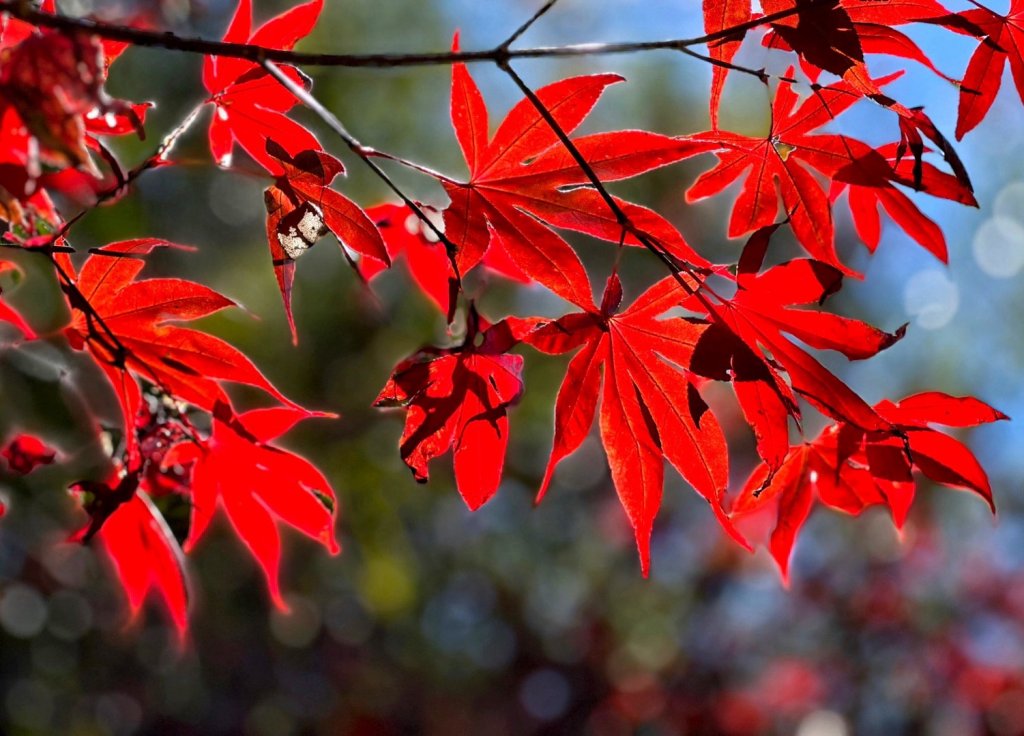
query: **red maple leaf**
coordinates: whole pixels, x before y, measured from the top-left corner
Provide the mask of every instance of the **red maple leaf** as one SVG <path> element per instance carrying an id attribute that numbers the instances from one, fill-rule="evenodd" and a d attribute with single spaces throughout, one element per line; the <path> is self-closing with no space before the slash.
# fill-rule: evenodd
<path id="1" fill-rule="evenodd" d="M 0 50 L 0 105 L 12 107 L 38 144 L 38 158 L 27 162 L 28 175 L 35 178 L 40 172 L 40 162 L 57 167 L 80 167 L 98 176 L 99 172 L 88 152 L 86 131 L 119 134 L 132 129 L 142 133 L 142 119 L 138 113 L 146 108 L 111 99 L 105 92 L 106 66 L 100 41 L 92 36 L 45 30 L 29 35 L 13 47 Z"/>
<path id="2" fill-rule="evenodd" d="M 895 27 L 916 22 L 940 22 L 951 14 L 936 0 L 900 0 L 896 2 L 873 3 L 860 0 L 840 0 L 834 3 L 814 2 L 810 0 L 771 0 L 761 4 L 767 14 L 794 8 L 800 9 L 796 14 L 773 24 L 764 41 L 767 46 L 795 51 L 800 55 L 802 67 L 815 82 L 821 70 L 827 71 L 843 78 L 864 95 L 904 115 L 905 108 L 884 95 L 868 73 L 864 58 L 866 54 L 884 54 L 917 61 L 948 81 L 957 82 L 941 72 L 915 42 Z"/>
<path id="3" fill-rule="evenodd" d="M 291 305 L 291 295 L 294 279 L 295 261 L 328 232 L 333 233 L 340 243 L 360 254 L 390 264 L 389 256 L 380 234 L 374 223 L 360 207 L 329 186 L 338 174 L 344 174 L 344 167 L 339 160 L 320 150 L 305 150 L 293 157 L 273 140 L 267 139 L 266 154 L 274 159 L 281 173 L 273 185 L 264 192 L 267 211 L 267 235 L 275 272 L 284 303 L 293 343 L 298 341 Z"/>
<path id="4" fill-rule="evenodd" d="M 224 57 L 204 56 L 203 83 L 211 96 L 208 100 L 215 108 L 209 131 L 209 142 L 212 155 L 220 166 L 229 166 L 235 142 L 264 168 L 276 175 L 281 173 L 280 164 L 267 153 L 266 141 L 271 138 L 292 155 L 321 147 L 313 134 L 284 115 L 298 102 L 295 97 L 257 65 L 243 60 Z M 252 33 L 252 0 L 241 0 L 223 39 L 226 42 L 243 43 L 284 50 L 290 49 L 312 30 L 322 9 L 323 0 L 316 0 L 294 7 L 270 20 Z M 308 86 L 308 80 L 294 68 L 285 67 L 281 70 L 299 85 Z"/>
<path id="5" fill-rule="evenodd" d="M 939 226 L 922 213 L 909 197 L 897 188 L 896 184 L 976 207 L 977 202 L 972 192 L 956 177 L 941 171 L 930 163 L 922 162 L 917 172 L 910 170 L 915 165 L 908 159 L 898 160 L 898 145 L 892 144 L 874 149 L 857 141 L 847 139 L 850 161 L 833 175 L 830 197 L 833 203 L 844 191 L 848 192 L 848 203 L 857 234 L 872 253 L 880 243 L 881 223 L 878 210 L 880 206 L 903 231 L 944 263 L 949 262 L 945 238 Z"/>
<path id="6" fill-rule="evenodd" d="M 233 301 L 201 284 L 178 279 L 135 279 L 145 265 L 143 257 L 157 247 L 181 247 L 161 240 L 149 238 L 110 244 L 88 258 L 77 275 L 66 254 L 59 254 L 63 269 L 75 281 L 78 291 L 67 289 L 72 322 L 64 331 L 74 347 L 88 350 L 113 384 L 123 411 L 129 446 L 134 444 L 135 433 L 130 431 L 141 408 L 141 395 L 136 376 L 151 382 L 165 393 L 214 414 L 230 410 L 230 402 L 220 383 L 225 380 L 258 387 L 279 400 L 291 404 L 240 351 L 218 338 L 199 331 L 178 326 L 176 322 L 191 321 L 235 305 Z"/>
<path id="7" fill-rule="evenodd" d="M 761 5 L 766 15 L 790 12 L 772 23 L 763 39 L 764 46 L 798 52 L 803 70 L 816 82 L 821 71 L 827 71 L 843 78 L 859 93 L 890 107 L 896 104 L 884 95 L 868 73 L 864 58 L 865 54 L 885 54 L 917 61 L 949 81 L 956 82 L 938 70 L 915 42 L 894 27 L 915 22 L 934 22 L 949 15 L 949 11 L 934 0 L 905 0 L 877 3 L 860 0 L 838 0 L 831 2 L 816 0 L 766 0 Z M 746 33 L 745 29 L 709 43 L 710 56 L 717 62 L 714 66 L 710 104 L 712 128 L 717 129 L 718 109 L 722 91 L 732 61 Z M 706 34 L 720 34 L 754 19 L 751 0 L 704 0 L 704 25 Z"/>
<path id="8" fill-rule="evenodd" d="M 785 461 L 774 475 L 766 463 L 755 470 L 732 504 L 731 513 L 737 520 L 764 510 L 776 518 L 768 546 L 785 579 L 793 545 L 815 502 L 854 515 L 873 505 L 888 505 L 897 528 L 902 528 L 916 491 L 915 470 L 936 483 L 976 492 L 995 510 L 988 478 L 970 450 L 956 439 L 930 427 L 934 424 L 966 428 L 1009 418 L 973 397 L 956 398 L 935 391 L 911 396 L 896 404 L 883 400 L 874 409 L 897 429 L 900 436 L 867 432 L 842 422 L 828 427 L 814 440 L 792 447 Z"/>
<path id="9" fill-rule="evenodd" d="M 400 455 L 419 483 L 429 480 L 429 462 L 451 450 L 453 454 L 456 486 L 470 510 L 477 510 L 494 495 L 500 482 L 509 435 L 508 409 L 519 401 L 523 391 L 523 357 L 506 353 L 515 342 L 504 323 L 492 326 L 471 308 L 468 318 L 467 333 L 462 345 L 446 349 L 425 347 L 399 364 L 373 404 L 378 407 L 402 407 L 407 413 L 400 445 Z"/>
<path id="10" fill-rule="evenodd" d="M 718 129 L 719 107 L 724 86 L 729 70 L 727 65 L 731 63 L 743 40 L 743 34 L 738 37 L 734 35 L 729 36 L 708 44 L 710 56 L 719 63 L 712 65 L 712 81 L 710 102 L 711 129 Z M 707 34 L 717 34 L 750 21 L 753 17 L 751 0 L 703 0 L 704 29 Z"/>
<path id="11" fill-rule="evenodd" d="M 981 42 L 969 60 L 960 89 L 958 117 L 956 135 L 958 140 L 972 130 L 984 119 L 994 102 L 1000 88 L 1005 67 L 1008 61 L 1019 97 L 1024 102 L 1024 17 L 1024 0 L 1011 0 L 1008 13 L 1001 15 L 983 6 L 960 13 L 957 17 L 980 29 Z M 967 32 L 953 26 L 954 31 Z"/>
<path id="12" fill-rule="evenodd" d="M 860 99 L 860 95 L 844 81 L 817 90 L 801 103 L 789 82 L 781 82 L 775 91 L 770 128 L 763 137 L 753 137 L 730 132 L 713 130 L 695 134 L 691 138 L 717 146 L 714 155 L 720 160 L 715 167 L 701 175 L 686 193 L 687 202 L 694 202 L 719 193 L 745 174 L 743 185 L 733 207 L 728 232 L 729 237 L 738 237 L 770 225 L 777 220 L 780 199 L 797 240 L 816 259 L 848 272 L 835 253 L 833 220 L 828 195 L 811 170 L 830 176 L 850 161 L 846 137 L 811 132 L 830 122 Z"/>
<path id="13" fill-rule="evenodd" d="M 368 208 L 365 212 L 374 222 L 380 232 L 392 263 L 403 257 L 413 280 L 429 300 L 446 316 L 451 311 L 455 272 L 443 244 L 409 207 L 403 204 L 387 203 Z M 530 283 L 530 279 L 520 271 L 502 250 L 496 248 L 487 250 L 481 263 L 489 273 L 522 283 Z M 360 262 L 360 272 L 367 281 L 372 282 L 387 267 L 385 263 L 371 258 Z M 420 204 L 421 209 L 429 215 L 436 211 L 431 208 Z"/>
<path id="14" fill-rule="evenodd" d="M 187 624 L 189 587 L 182 550 L 165 521 L 144 489 L 140 488 L 129 500 L 119 505 L 98 530 L 97 537 L 110 559 L 119 580 L 127 595 L 133 618 L 138 615 L 147 597 L 152 593 L 162 602 L 183 640 Z"/>
<path id="15" fill-rule="evenodd" d="M 644 576 L 649 573 L 652 526 L 662 500 L 665 459 L 708 502 L 722 525 L 742 543 L 721 508 L 728 480 L 728 452 L 723 431 L 699 393 L 688 368 L 696 346 L 708 324 L 678 317 L 662 318 L 665 312 L 679 305 L 686 296 L 673 276 L 662 280 L 638 297 L 626 311 L 617 312 L 623 292 L 617 275 L 613 274 L 606 288 L 601 307 L 551 320 L 511 320 L 514 330 L 526 342 L 544 353 L 559 354 L 582 347 L 570 362 L 556 400 L 554 443 L 537 499 L 544 497 L 557 463 L 577 449 L 589 433 L 601 397 L 600 430 L 615 489 L 634 530 Z"/>
<path id="16" fill-rule="evenodd" d="M 214 416 L 212 434 L 205 442 L 180 442 L 167 456 L 163 464 L 191 467 L 190 483 L 192 514 L 185 549 L 189 553 L 205 533 L 218 507 L 222 507 L 234 530 L 249 549 L 264 572 L 272 600 L 281 609 L 288 609 L 281 595 L 278 577 L 282 545 L 276 521 L 282 521 L 322 544 L 332 555 L 341 551 L 333 533 L 336 514 L 336 495 L 329 482 L 317 468 L 305 459 L 270 443 L 305 418 L 334 416 L 285 407 L 249 411 L 238 416 L 232 421 L 222 421 Z"/>
<path id="17" fill-rule="evenodd" d="M 593 307 L 592 294 L 585 269 L 573 249 L 548 226 L 577 231 L 603 240 L 638 245 L 637 240 L 624 232 L 623 227 L 585 175 L 529 98 L 516 103 L 492 137 L 488 137 L 488 116 L 483 97 L 464 64 L 454 64 L 452 80 L 451 116 L 456 136 L 469 169 L 469 182 L 441 179 L 451 202 L 444 212 L 445 234 L 459 248 L 456 259 L 460 275 L 475 267 L 490 248 L 502 249 L 520 271 L 566 300 L 586 309 Z M 680 160 L 710 147 L 706 142 L 665 136 L 643 131 L 619 131 L 580 137 L 573 142 L 593 170 L 605 182 L 625 179 Z M 538 89 L 535 93 L 565 134 L 570 134 L 579 126 L 607 87 L 624 79 L 616 74 L 600 74 L 566 79 Z M 618 199 L 618 203 L 634 225 L 674 256 L 693 265 L 708 266 L 708 262 L 692 250 L 670 223 L 652 210 Z"/>
<path id="18" fill-rule="evenodd" d="M 856 320 L 802 307 L 822 303 L 842 286 L 843 274 L 833 266 L 809 259 L 797 259 L 760 271 L 775 226 L 759 230 L 749 241 L 739 262 L 735 295 L 724 299 L 706 285 L 696 295 L 683 302 L 687 308 L 707 314 L 715 326 L 704 334 L 691 367 L 698 374 L 718 380 L 731 380 L 743 413 L 757 436 L 759 454 L 773 470 L 780 467 L 788 446 L 787 415 L 799 420 L 800 414 L 793 392 L 797 393 L 826 415 L 869 431 L 892 434 L 894 428 L 844 383 L 786 336 L 789 335 L 816 349 L 834 350 L 853 360 L 871 357 L 903 337 L 905 326 L 890 334 Z M 791 387 L 783 381 L 780 369 L 789 377 Z"/>
<path id="19" fill-rule="evenodd" d="M 921 108 L 909 108 L 884 94 L 881 88 L 898 74 L 877 81 L 870 75 L 863 59 L 866 52 L 891 54 L 920 61 L 940 74 L 924 53 L 907 37 L 891 26 L 918 21 L 937 23 L 965 33 L 977 32 L 972 24 L 948 13 L 941 5 L 931 0 L 910 0 L 880 4 L 859 2 L 808 0 L 762 0 L 761 5 L 767 17 L 774 18 L 764 44 L 797 52 L 804 71 L 815 85 L 814 92 L 819 95 L 817 84 L 822 70 L 842 77 L 848 93 L 870 99 L 898 114 L 902 140 L 898 160 L 909 150 L 920 167 L 923 150 L 922 136 L 932 141 L 941 152 L 955 175 L 967 189 L 971 189 L 969 177 L 956 152 Z M 710 45 L 712 56 L 718 63 L 712 89 L 712 126 L 717 129 L 717 107 L 729 62 L 746 30 Z M 719 9 L 705 6 L 705 25 L 709 32 L 723 31 Z M 750 2 L 730 3 L 728 12 L 736 17 L 749 13 Z M 793 77 L 791 69 L 785 77 Z"/>

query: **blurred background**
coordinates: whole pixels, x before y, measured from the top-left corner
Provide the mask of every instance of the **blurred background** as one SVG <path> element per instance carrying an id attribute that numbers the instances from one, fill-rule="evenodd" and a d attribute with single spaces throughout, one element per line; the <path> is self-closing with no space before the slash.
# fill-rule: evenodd
<path id="1" fill-rule="evenodd" d="M 454 490 L 448 457 L 435 462 L 431 484 L 418 487 L 398 457 L 402 415 L 369 408 L 395 363 L 422 345 L 446 340 L 444 320 L 411 284 L 402 264 L 376 282 L 371 296 L 327 239 L 300 261 L 294 294 L 300 345 L 291 347 L 264 239 L 263 179 L 240 152 L 230 172 L 211 165 L 202 122 L 175 149 L 181 165 L 148 173 L 134 194 L 91 215 L 73 233 L 79 249 L 146 234 L 197 246 L 198 253 L 155 253 L 146 272 L 201 280 L 246 306 L 207 320 L 203 327 L 242 348 L 277 386 L 303 405 L 342 413 L 341 420 L 305 422 L 282 443 L 321 466 L 340 494 L 339 557 L 287 531 L 282 581 L 291 614 L 273 611 L 257 566 L 222 521 L 189 560 L 194 593 L 189 640 L 184 652 L 159 606 L 129 622 L 126 602 L 105 560 L 86 547 L 56 543 L 81 521 L 64 489 L 73 480 L 102 474 L 103 456 L 89 439 L 88 415 L 115 418 L 111 397 L 59 340 L 0 350 L 0 432 L 28 429 L 53 440 L 65 460 L 0 488 L 10 507 L 0 526 L 0 733 L 9 734 L 522 734 L 796 734 L 803 736 L 866 734 L 1024 734 L 1024 427 L 1008 422 L 962 434 L 991 474 L 999 511 L 995 521 L 979 498 L 948 489 L 924 488 L 901 538 L 881 509 L 854 519 L 823 511 L 813 515 L 795 550 L 791 586 L 786 590 L 765 550 L 749 556 L 726 539 L 700 499 L 673 475 L 654 532 L 652 575 L 645 581 L 596 436 L 563 464 L 543 505 L 531 505 L 550 445 L 553 401 L 567 361 L 527 353 L 525 400 L 511 413 L 512 437 L 503 486 L 491 504 L 470 515 Z M 889 225 L 878 253 L 870 259 L 838 207 L 840 254 L 866 277 L 848 284 L 832 306 L 889 330 L 910 321 L 907 339 L 863 365 L 826 360 L 871 402 L 927 389 L 979 396 L 1012 416 L 1023 416 L 1024 119 L 1008 76 L 991 116 L 957 148 L 975 180 L 981 211 L 916 199 L 944 228 L 952 253 L 948 269 Z M 448 120 L 449 70 L 442 67 L 404 70 L 314 70 L 315 93 L 365 144 L 462 176 L 464 171 Z M 303 48 L 358 52 L 444 49 L 459 28 L 464 49 L 492 47 L 536 9 L 533 0 L 337 0 Z M 609 90 L 581 131 L 643 128 L 675 135 L 707 129 L 708 67 L 679 55 L 656 54 L 520 62 L 519 71 L 534 87 L 573 74 L 615 70 L 630 80 Z M 565 0 L 520 41 L 532 45 L 692 36 L 702 31 L 698 4 L 687 0 Z M 198 57 L 135 48 L 113 66 L 109 88 L 117 97 L 158 102 L 148 121 L 149 141 L 115 141 L 123 161 L 130 166 L 203 97 Z M 681 193 L 713 160 L 704 156 L 615 188 L 671 218 L 690 241 L 716 261 L 734 261 L 741 243 L 723 238 L 735 189 L 709 202 L 686 207 Z M 182 33 L 221 37 L 234 1 L 94 2 L 61 2 L 64 12 L 122 15 L 144 9 L 153 23 Z M 56 286 L 35 261 L 20 259 L 27 277 L 4 294 L 44 332 L 66 319 Z M 942 130 L 955 128 L 956 88 L 919 66 L 890 89 L 908 105 L 924 104 Z M 758 82 L 732 75 L 723 105 L 722 127 L 753 134 L 768 129 L 768 93 Z M 559 314 L 567 307 L 543 290 L 475 282 L 484 314 Z M 312 116 L 295 112 L 350 169 L 341 189 L 365 206 L 389 200 L 385 189 Z M 944 72 L 959 77 L 975 44 L 968 39 L 916 28 L 914 34 Z M 879 145 L 897 138 L 892 116 L 863 103 L 842 120 L 842 131 Z M 727 403 L 720 417 L 730 436 L 735 487 L 754 466 L 751 436 Z M 518 97 L 511 83 L 487 64 L 472 69 L 489 103 L 492 126 Z M 637 249 L 622 262 L 629 300 L 661 275 L 657 263 Z M 614 248 L 581 240 L 579 244 L 598 289 L 612 266 Z M 443 192 L 423 176 L 393 170 L 405 190 L 428 203 L 444 205 Z M 788 62 L 748 41 L 738 61 L 780 72 Z M 258 0 L 257 24 L 288 4 Z M 882 57 L 871 62 L 876 75 L 905 65 Z"/>

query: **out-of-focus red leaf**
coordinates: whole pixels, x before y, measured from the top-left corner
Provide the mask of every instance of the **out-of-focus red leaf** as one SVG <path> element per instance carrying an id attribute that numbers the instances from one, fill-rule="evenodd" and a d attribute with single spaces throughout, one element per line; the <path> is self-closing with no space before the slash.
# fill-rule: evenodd
<path id="1" fill-rule="evenodd" d="M 336 495 L 329 482 L 317 468 L 305 459 L 270 443 L 303 419 L 334 416 L 282 407 L 245 412 L 228 423 L 214 417 L 212 435 L 203 443 L 180 443 L 168 456 L 165 462 L 191 466 L 192 516 L 185 550 L 191 551 L 206 531 L 218 507 L 222 508 L 236 533 L 249 549 L 264 572 L 272 600 L 280 609 L 288 609 L 281 595 L 278 578 L 281 544 L 277 521 L 282 521 L 323 545 L 332 555 L 340 551 L 335 535 Z"/>
<path id="2" fill-rule="evenodd" d="M 101 43 L 94 37 L 47 30 L 28 36 L 16 46 L 0 51 L 0 104 L 12 106 L 39 145 L 39 156 L 45 164 L 61 167 L 79 167 L 99 175 L 87 148 L 88 120 L 122 120 L 108 132 L 121 132 L 129 127 L 141 133 L 142 122 L 133 106 L 110 98 L 104 89 L 106 74 Z M 40 172 L 39 161 L 29 163 L 31 174 L 37 176 Z"/>
<path id="3" fill-rule="evenodd" d="M 36 335 L 34 331 L 31 327 L 17 311 L 0 298 L 0 321 L 9 323 L 18 329 L 26 339 L 35 339 Z M 20 269 L 14 264 L 10 262 L 0 260 L 0 275 L 9 272 L 20 274 Z M 2 289 L 0 289 L 0 294 L 2 294 Z"/>
<path id="4" fill-rule="evenodd" d="M 0 454 L 7 462 L 9 470 L 16 475 L 25 475 L 32 472 L 36 467 L 53 463 L 56 457 L 56 451 L 37 437 L 30 434 L 20 434 L 6 444 Z"/>

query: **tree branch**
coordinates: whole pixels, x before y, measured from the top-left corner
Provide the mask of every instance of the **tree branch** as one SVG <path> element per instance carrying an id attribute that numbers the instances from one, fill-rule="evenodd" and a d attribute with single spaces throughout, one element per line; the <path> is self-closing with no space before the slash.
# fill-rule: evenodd
<path id="1" fill-rule="evenodd" d="M 814 0 L 719 31 L 697 37 L 651 41 L 573 44 L 560 46 L 545 46 L 512 50 L 503 45 L 489 50 L 404 53 L 341 54 L 299 52 L 276 49 L 241 43 L 217 41 L 107 23 L 89 19 L 44 13 L 19 0 L 0 0 L 0 12 L 37 26 L 68 32 L 86 32 L 106 39 L 126 42 L 132 45 L 246 60 L 258 64 L 266 61 L 301 66 L 372 68 L 387 68 L 487 62 L 496 63 L 501 60 L 609 55 L 660 50 L 677 50 L 743 36 L 749 30 L 787 18 L 816 5 L 832 4 L 837 0 Z"/>

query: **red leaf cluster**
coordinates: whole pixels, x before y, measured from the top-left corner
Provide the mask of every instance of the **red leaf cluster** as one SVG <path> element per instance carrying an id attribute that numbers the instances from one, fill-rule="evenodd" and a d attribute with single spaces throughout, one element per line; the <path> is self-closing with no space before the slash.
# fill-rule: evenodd
<path id="1" fill-rule="evenodd" d="M 884 91 L 904 72 L 875 77 L 868 58 L 880 54 L 915 62 L 946 78 L 908 33 L 920 22 L 979 40 L 959 89 L 958 139 L 981 123 L 996 97 L 1007 61 L 1024 100 L 1024 63 L 1018 50 L 1024 6 L 1014 0 L 1006 16 L 980 7 L 955 15 L 935 0 L 761 0 L 759 15 L 750 0 L 702 0 L 711 79 L 708 131 L 676 135 L 633 129 L 577 134 L 606 90 L 626 80 L 612 72 L 569 77 L 532 90 L 513 72 L 501 48 L 492 59 L 525 93 L 496 126 L 469 68 L 451 57 L 450 119 L 468 173 L 464 181 L 356 143 L 333 121 L 350 149 L 397 189 L 377 161 L 401 164 L 434 178 L 447 204 L 383 204 L 366 210 L 333 187 L 345 166 L 289 115 L 312 84 L 297 66 L 279 65 L 291 89 L 253 59 L 291 49 L 311 32 L 325 4 L 315 0 L 288 9 L 254 30 L 252 0 L 239 0 L 217 55 L 203 58 L 202 82 L 212 115 L 207 138 L 214 162 L 229 170 L 238 145 L 265 175 L 266 237 L 293 342 L 298 340 L 291 299 L 298 259 L 330 232 L 366 282 L 403 259 L 412 279 L 445 317 L 452 336 L 464 317 L 466 332 L 447 345 L 423 347 L 399 363 L 373 403 L 405 411 L 399 453 L 417 481 L 426 482 L 431 461 L 451 451 L 456 487 L 470 510 L 482 507 L 499 489 L 510 439 L 511 413 L 524 393 L 524 344 L 548 356 L 572 354 L 554 404 L 553 443 L 537 498 L 544 498 L 560 462 L 579 448 L 596 422 L 616 494 L 635 533 L 642 571 L 648 574 L 654 522 L 662 502 L 665 461 L 704 499 L 727 534 L 749 548 L 741 529 L 754 515 L 775 514 L 769 545 L 785 575 L 791 548 L 815 501 L 851 514 L 884 503 L 901 526 L 916 492 L 916 473 L 941 484 L 972 490 L 993 504 L 989 481 L 966 445 L 931 426 L 969 427 L 1006 418 L 978 400 L 932 392 L 871 406 L 813 354 L 826 349 L 852 360 L 869 359 L 904 336 L 823 309 L 852 272 L 837 241 L 837 203 L 844 196 L 855 230 L 871 252 L 881 243 L 882 211 L 908 236 L 944 262 L 950 253 L 942 232 L 911 197 L 916 192 L 977 207 L 969 177 L 955 149 L 922 109 L 905 105 Z M 73 485 L 87 519 L 77 539 L 100 540 L 137 612 L 150 595 L 162 601 L 180 632 L 187 621 L 188 581 L 183 565 L 220 510 L 264 572 L 273 603 L 286 608 L 278 580 L 281 555 L 280 521 L 335 552 L 336 494 L 327 478 L 308 461 L 276 444 L 300 420 L 335 416 L 306 410 L 285 397 L 240 350 L 192 324 L 236 304 L 207 285 L 175 278 L 139 278 L 152 252 L 177 245 L 148 236 L 94 248 L 82 263 L 72 259 L 69 230 L 79 217 L 59 212 L 49 192 L 89 192 L 98 204 L 117 195 L 143 171 L 168 162 L 164 155 L 194 116 L 164 139 L 164 147 L 126 176 L 100 137 L 141 131 L 146 106 L 114 101 L 104 92 L 109 65 L 127 45 L 81 32 L 36 27 L 14 18 L 0 23 L 0 210 L 6 244 L 46 257 L 67 300 L 70 321 L 61 333 L 103 371 L 122 410 L 106 476 Z M 663 215 L 606 187 L 707 152 L 718 159 L 685 190 L 687 203 L 715 197 L 737 184 L 727 235 L 750 238 L 735 264 L 715 264 Z M 509 316 L 492 323 L 481 316 L 463 283 L 486 273 L 546 289 L 571 309 L 559 317 Z M 708 402 L 716 384 L 729 384 L 762 463 L 737 495 L 730 496 L 728 438 Z M 747 73 L 770 87 L 770 124 L 761 136 L 722 130 L 719 112 L 730 71 Z M 624 307 L 618 262 L 635 254 L 637 246 L 652 252 L 669 272 Z M 893 119 L 883 146 L 844 134 L 842 114 L 864 99 Z M 588 238 L 615 245 L 618 258 L 598 304 L 577 242 Z M 791 60 L 781 77 L 741 66 L 742 45 L 751 34 Z M 40 440 L 23 435 L 2 451 L 13 473 L 56 459 Z M 238 413 L 229 394 L 232 383 L 253 387 L 271 406 Z M 787 227 L 809 257 L 778 258 L 771 235 Z M 834 422 L 814 440 L 801 439 L 807 405 Z M 38 335 L 14 309 L 0 300 L 0 317 L 27 341 Z M 174 505 L 187 504 L 187 526 L 170 528 Z M 103 160 L 116 186 L 109 190 L 99 171 Z M 0 260 L 0 273 L 17 270 Z"/>

